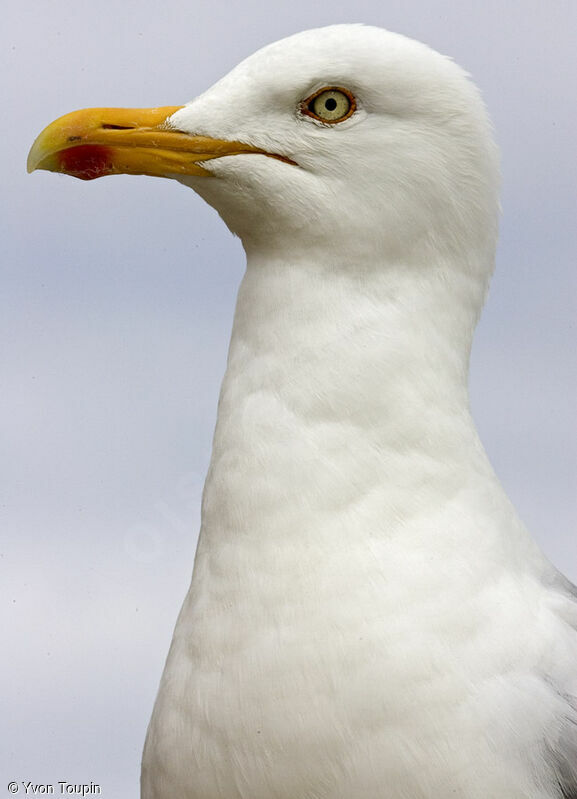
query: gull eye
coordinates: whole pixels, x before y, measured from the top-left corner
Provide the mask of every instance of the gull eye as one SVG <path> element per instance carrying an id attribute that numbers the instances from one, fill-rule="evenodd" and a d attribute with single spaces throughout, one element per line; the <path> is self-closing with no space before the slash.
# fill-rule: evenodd
<path id="1" fill-rule="evenodd" d="M 343 121 L 351 116 L 356 109 L 356 104 L 354 96 L 347 90 L 339 87 L 328 87 L 319 90 L 310 97 L 303 101 L 301 108 L 302 113 L 320 121 L 333 124 Z"/>

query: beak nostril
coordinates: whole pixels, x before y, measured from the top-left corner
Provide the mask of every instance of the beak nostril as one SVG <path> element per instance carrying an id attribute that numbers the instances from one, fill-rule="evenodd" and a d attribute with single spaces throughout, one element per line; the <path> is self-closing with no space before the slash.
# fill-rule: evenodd
<path id="1" fill-rule="evenodd" d="M 113 130 L 128 130 L 133 129 L 134 126 L 126 126 L 114 124 L 103 123 L 101 126 L 102 129 Z"/>

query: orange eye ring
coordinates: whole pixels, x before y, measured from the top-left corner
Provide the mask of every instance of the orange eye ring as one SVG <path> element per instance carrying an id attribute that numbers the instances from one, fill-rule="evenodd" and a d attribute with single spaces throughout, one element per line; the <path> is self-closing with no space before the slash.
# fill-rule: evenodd
<path id="1" fill-rule="evenodd" d="M 344 121 L 353 115 L 357 107 L 355 97 L 349 90 L 342 87 L 330 86 L 319 89 L 300 104 L 301 113 L 325 124 L 337 124 Z"/>

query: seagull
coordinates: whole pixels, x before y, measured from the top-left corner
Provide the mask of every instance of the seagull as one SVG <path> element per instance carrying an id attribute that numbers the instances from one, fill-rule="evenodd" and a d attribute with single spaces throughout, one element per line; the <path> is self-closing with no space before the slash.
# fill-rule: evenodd
<path id="1" fill-rule="evenodd" d="M 404 36 L 365 25 L 338 25 L 300 33 L 260 49 L 188 105 L 146 109 L 89 109 L 66 115 L 45 128 L 32 147 L 28 169 L 46 169 L 88 179 L 119 173 L 164 176 L 185 183 L 215 208 L 244 246 L 248 265 L 240 288 L 202 507 L 202 521 L 191 585 L 178 619 L 147 735 L 140 781 L 144 799 L 577 799 L 577 589 L 548 562 L 524 527 L 490 466 L 470 413 L 467 382 L 472 337 L 493 270 L 498 218 L 498 155 L 484 103 L 467 74 L 450 59 Z"/>

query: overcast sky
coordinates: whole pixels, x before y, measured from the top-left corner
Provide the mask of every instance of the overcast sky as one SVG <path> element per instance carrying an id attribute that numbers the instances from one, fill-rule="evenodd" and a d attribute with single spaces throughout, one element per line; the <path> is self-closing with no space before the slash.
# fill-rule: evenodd
<path id="1" fill-rule="evenodd" d="M 503 155 L 503 212 L 497 271 L 475 344 L 472 366 L 473 410 L 493 464 L 523 518 L 553 561 L 575 580 L 577 575 L 575 484 L 575 382 L 576 168 L 575 33 L 577 5 L 573 0 L 356 0 L 264 2 L 101 0 L 97 5 L 68 0 L 21 0 L 4 8 L 1 34 L 4 82 L 2 252 L 0 299 L 1 420 L 0 499 L 3 640 L 0 798 L 9 780 L 56 784 L 60 780 L 100 783 L 104 799 L 136 799 L 142 743 L 177 612 L 189 583 L 199 518 L 199 497 L 206 471 L 237 286 L 243 273 L 243 251 L 214 213 L 189 190 L 173 182 L 143 177 L 116 177 L 87 183 L 43 172 L 27 176 L 24 161 L 33 139 L 48 122 L 68 111 L 87 106 L 176 106 L 194 97 L 258 47 L 299 30 L 335 22 L 365 21 L 413 36 L 454 57 L 479 83 L 493 118 Z"/>

